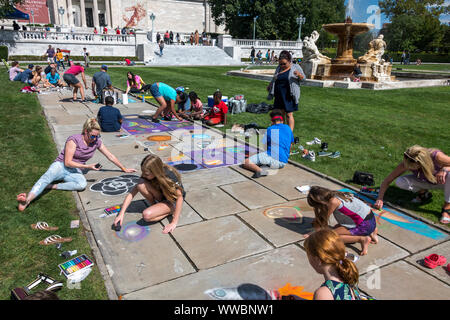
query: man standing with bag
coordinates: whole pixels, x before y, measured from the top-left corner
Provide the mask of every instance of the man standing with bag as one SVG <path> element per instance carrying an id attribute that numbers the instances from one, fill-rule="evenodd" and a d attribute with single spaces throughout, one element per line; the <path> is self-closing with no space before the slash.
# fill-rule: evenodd
<path id="1" fill-rule="evenodd" d="M 93 76 L 92 83 L 92 92 L 94 96 L 96 96 L 100 103 L 103 102 L 104 97 L 103 96 L 103 90 L 105 89 L 109 89 L 113 90 L 112 85 L 112 83 L 109 74 L 107 73 L 107 69 L 108 69 L 107 65 L 103 64 L 101 67 L 100 71 L 96 72 Z"/>

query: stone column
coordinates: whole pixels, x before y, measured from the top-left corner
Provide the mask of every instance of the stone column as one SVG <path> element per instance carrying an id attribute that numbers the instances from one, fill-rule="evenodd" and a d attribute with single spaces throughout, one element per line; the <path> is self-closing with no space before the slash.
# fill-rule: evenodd
<path id="1" fill-rule="evenodd" d="M 67 6 L 68 22 L 68 26 L 73 26 L 74 24 L 73 13 L 72 0 L 67 0 Z"/>
<path id="2" fill-rule="evenodd" d="M 86 26 L 87 28 L 86 15 L 85 4 L 85 0 L 80 0 L 80 8 L 81 22 L 81 26 L 85 28 Z"/>
<path id="3" fill-rule="evenodd" d="M 99 30 L 100 28 L 99 23 L 99 19 L 98 4 L 97 0 L 93 0 L 93 15 L 94 25 L 98 30 L 99 34 L 103 33 L 101 32 L 103 31 Z"/>
<path id="4" fill-rule="evenodd" d="M 111 14 L 110 5 L 110 0 L 104 0 L 105 2 L 105 21 L 108 28 L 114 28 L 114 26 L 112 24 Z"/>
<path id="5" fill-rule="evenodd" d="M 57 1 L 53 1 L 52 3 L 53 9 L 54 21 L 49 22 L 52 23 L 56 26 L 57 25 L 59 20 L 60 20 L 60 16 L 58 12 L 58 3 Z M 61 24 L 60 22 L 59 24 Z"/>

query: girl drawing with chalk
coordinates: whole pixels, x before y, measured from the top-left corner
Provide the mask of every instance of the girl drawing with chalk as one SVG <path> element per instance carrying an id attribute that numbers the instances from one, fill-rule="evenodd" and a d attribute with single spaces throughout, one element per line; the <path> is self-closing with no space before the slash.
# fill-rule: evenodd
<path id="1" fill-rule="evenodd" d="M 176 169 L 168 165 L 163 163 L 159 157 L 155 155 L 148 155 L 141 161 L 141 168 L 142 174 L 138 183 L 126 197 L 117 216 L 114 221 L 114 226 L 117 230 L 122 224 L 125 213 L 132 200 L 138 192 L 142 194 L 145 199 L 150 203 L 150 206 L 143 211 L 143 219 L 147 222 L 154 222 L 159 221 L 172 214 L 172 219 L 171 223 L 164 227 L 163 233 L 167 233 L 171 232 L 176 228 L 180 215 L 185 194 L 180 175 Z"/>
<path id="2" fill-rule="evenodd" d="M 313 226 L 316 230 L 327 228 L 329 218 L 332 213 L 338 224 L 333 229 L 341 238 L 346 243 L 354 243 L 359 242 L 361 245 L 361 255 L 366 255 L 368 251 L 368 247 L 371 242 L 376 244 L 378 242 L 377 231 L 375 216 L 370 207 L 362 201 L 354 197 L 351 193 L 345 192 L 334 191 L 318 186 L 312 186 L 309 192 L 307 199 L 308 204 L 314 209 L 315 217 Z"/>

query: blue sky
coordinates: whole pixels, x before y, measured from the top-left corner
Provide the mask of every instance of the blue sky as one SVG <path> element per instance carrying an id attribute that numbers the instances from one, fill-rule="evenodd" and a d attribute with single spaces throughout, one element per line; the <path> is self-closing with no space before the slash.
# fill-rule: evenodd
<path id="1" fill-rule="evenodd" d="M 352 18 L 354 22 L 365 22 L 375 24 L 375 28 L 378 29 L 382 27 L 383 23 L 389 22 L 389 20 L 377 10 L 378 4 L 378 0 L 346 0 L 346 2 L 348 13 Z M 450 23 L 450 15 L 441 15 L 441 21 L 446 23 Z M 450 0 L 447 0 L 446 2 L 448 6 L 450 4 Z"/>

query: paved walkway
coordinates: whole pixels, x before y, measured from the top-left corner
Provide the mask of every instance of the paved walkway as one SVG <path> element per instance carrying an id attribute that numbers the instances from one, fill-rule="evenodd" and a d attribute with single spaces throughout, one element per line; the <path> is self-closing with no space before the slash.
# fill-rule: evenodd
<path id="1" fill-rule="evenodd" d="M 105 278 L 110 297 L 120 296 L 124 299 L 212 299 L 203 292 L 209 289 L 221 287 L 232 288 L 244 283 L 252 283 L 267 289 L 277 289 L 289 283 L 295 286 L 304 286 L 306 291 L 313 292 L 322 282 L 322 277 L 316 274 L 308 262 L 303 246 L 303 235 L 311 230 L 313 211 L 307 204 L 304 195 L 293 187 L 301 185 L 317 185 L 341 190 L 344 186 L 332 182 L 292 164 L 281 170 L 256 180 L 250 178 L 251 174 L 237 165 L 216 167 L 200 157 L 201 169 L 181 174 L 187 194 L 178 227 L 171 235 L 161 233 L 168 219 L 149 225 L 142 223 L 141 214 L 145 204 L 138 196 L 125 216 L 122 232 L 117 233 L 110 228 L 115 217 L 99 218 L 105 208 L 122 203 L 125 194 L 110 196 L 106 187 L 103 193 L 91 190 L 92 185 L 103 186 L 109 184 L 102 179 L 124 176 L 98 152 L 90 162 L 100 162 L 103 166 L 101 172 L 87 172 L 88 186 L 84 192 L 74 193 L 80 205 L 80 214 L 89 237 L 99 266 Z M 450 258 L 450 239 L 448 233 L 396 212 L 387 212 L 379 222 L 380 243 L 370 246 L 368 255 L 360 257 L 356 264 L 360 272 L 360 288 L 378 299 L 450 299 L 450 274 L 441 267 L 431 270 L 422 266 L 421 260 L 433 252 Z M 189 160 L 189 156 L 196 157 L 197 153 L 186 153 L 183 140 L 194 141 L 194 149 L 201 152 L 202 140 L 192 140 L 192 132 L 184 130 L 132 135 L 120 139 L 116 133 L 102 133 L 102 140 L 126 167 L 139 168 L 140 160 L 150 152 L 157 154 L 165 161 Z M 96 115 L 100 105 L 91 103 L 68 102 L 71 96 L 70 91 L 38 95 L 59 150 L 64 147 L 65 140 L 70 134 L 80 133 L 85 119 Z M 138 101 L 127 105 L 117 105 L 123 115 L 144 114 L 155 107 Z M 239 148 L 239 143 L 233 145 L 233 139 L 225 139 L 216 131 L 204 129 L 194 133 L 210 136 L 206 137 Z M 160 148 L 162 143 L 150 144 L 146 137 L 157 134 L 170 136 L 167 149 Z M 348 247 L 348 252 L 359 254 L 359 245 Z M 109 185 L 120 190 L 121 181 L 114 183 Z M 277 210 L 265 210 L 281 206 L 286 208 Z M 298 211 L 304 219 L 298 219 Z"/>

